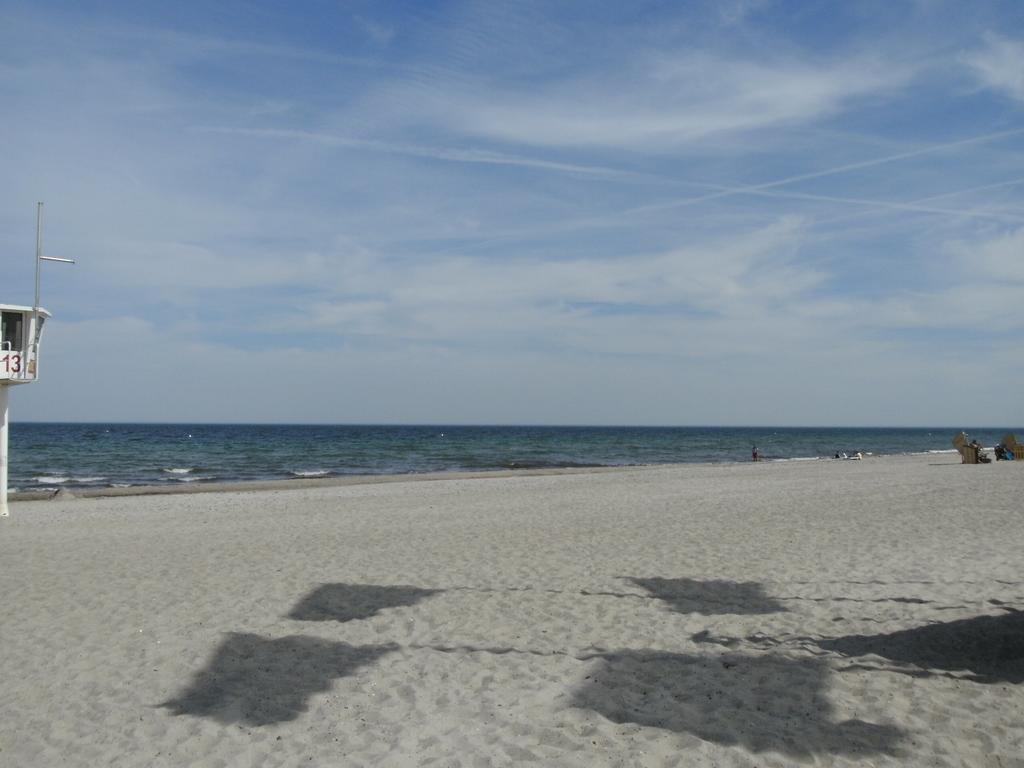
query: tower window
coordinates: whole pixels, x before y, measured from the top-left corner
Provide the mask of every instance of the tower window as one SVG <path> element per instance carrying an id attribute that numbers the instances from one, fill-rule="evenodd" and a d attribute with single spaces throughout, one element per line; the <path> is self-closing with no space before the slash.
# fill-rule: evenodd
<path id="1" fill-rule="evenodd" d="M 0 314 L 0 348 L 13 351 L 22 351 L 24 340 L 23 328 L 24 318 L 22 312 L 9 312 L 5 311 Z"/>

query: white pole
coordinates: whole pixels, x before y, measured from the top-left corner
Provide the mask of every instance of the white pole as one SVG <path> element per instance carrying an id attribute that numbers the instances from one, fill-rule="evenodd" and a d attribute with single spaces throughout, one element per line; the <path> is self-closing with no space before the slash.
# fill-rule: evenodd
<path id="1" fill-rule="evenodd" d="M 35 268 L 35 295 L 33 309 L 33 336 L 29 346 L 31 358 L 38 368 L 38 351 L 37 336 L 34 330 L 39 328 L 40 281 L 42 253 L 42 224 L 43 202 L 37 202 L 37 222 Z"/>
<path id="2" fill-rule="evenodd" d="M 35 296 L 33 309 L 37 314 L 40 301 L 40 269 L 42 257 L 42 222 L 43 202 L 37 202 L 37 227 L 36 248 L 35 271 Z"/>
<path id="3" fill-rule="evenodd" d="M 8 393 L 11 386 L 0 384 L 0 517 L 7 517 L 9 513 L 7 496 L 8 490 L 8 431 L 9 417 L 8 410 Z"/>

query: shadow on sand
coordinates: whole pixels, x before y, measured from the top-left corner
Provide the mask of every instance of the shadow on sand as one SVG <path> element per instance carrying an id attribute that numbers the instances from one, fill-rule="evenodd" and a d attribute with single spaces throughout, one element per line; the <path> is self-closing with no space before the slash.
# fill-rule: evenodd
<path id="1" fill-rule="evenodd" d="M 832 710 L 826 692 L 830 669 L 823 660 L 735 654 L 699 656 L 648 651 L 625 651 L 603 655 L 604 662 L 573 695 L 573 707 L 592 710 L 617 723 L 630 723 L 684 733 L 725 746 L 738 746 L 754 753 L 775 751 L 798 759 L 822 753 L 867 756 L 878 754 L 895 755 L 903 732 L 894 726 L 874 724 L 857 719 L 834 722 L 829 717 Z"/>
<path id="2" fill-rule="evenodd" d="M 966 672 L 970 674 L 956 676 L 982 683 L 1024 683 L 1024 612 L 1012 611 L 1000 616 L 984 616 L 922 626 L 886 634 L 870 635 L 854 635 L 815 641 L 820 648 L 850 657 L 877 656 L 899 663 L 912 665 L 917 669 L 884 668 L 889 671 L 924 677 L 947 672 Z M 856 668 L 875 668 L 858 664 Z"/>
<path id="3" fill-rule="evenodd" d="M 207 717 L 226 724 L 242 722 L 252 726 L 263 726 L 295 719 L 308 709 L 308 700 L 313 694 L 328 690 L 333 679 L 347 676 L 398 647 L 393 644 L 374 646 L 356 646 L 304 636 L 292 636 L 279 639 L 270 639 L 250 634 L 230 633 L 214 653 L 206 668 L 196 673 L 190 686 L 179 697 L 160 704 L 174 714 Z"/>
<path id="4" fill-rule="evenodd" d="M 629 581 L 647 590 L 652 596 L 669 604 L 673 610 L 681 613 L 711 615 L 716 614 L 763 614 L 787 611 L 783 605 L 766 594 L 762 585 L 757 582 L 701 581 L 684 578 L 671 579 L 656 577 L 645 578 L 629 577 Z"/>
<path id="5" fill-rule="evenodd" d="M 411 606 L 423 599 L 444 590 L 426 589 L 403 585 L 398 586 L 334 583 L 321 585 L 308 594 L 292 609 L 287 618 L 305 621 L 331 621 L 344 622 L 369 618 L 386 608 Z"/>

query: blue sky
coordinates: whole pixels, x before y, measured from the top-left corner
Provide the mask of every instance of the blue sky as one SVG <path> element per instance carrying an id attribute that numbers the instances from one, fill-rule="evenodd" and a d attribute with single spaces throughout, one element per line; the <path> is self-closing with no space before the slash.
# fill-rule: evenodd
<path id="1" fill-rule="evenodd" d="M 14 420 L 802 425 L 1022 425 L 1024 353 L 1024 5 L 1016 2 L 579 2 L 27 3 L 0 1 L 0 302 L 32 303 L 35 201 L 45 201 L 45 251 L 79 263 L 44 266 L 43 303 L 55 316 L 44 337 L 41 380 L 11 397 Z"/>

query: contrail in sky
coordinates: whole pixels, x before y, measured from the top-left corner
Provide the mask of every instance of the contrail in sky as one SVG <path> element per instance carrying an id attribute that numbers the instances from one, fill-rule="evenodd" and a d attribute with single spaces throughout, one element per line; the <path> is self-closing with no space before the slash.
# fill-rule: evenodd
<path id="1" fill-rule="evenodd" d="M 903 203 L 873 203 L 877 207 L 893 207 L 926 212 L 946 213 L 950 215 L 983 218 L 1007 219 L 1017 221 L 1024 220 L 1021 216 L 1016 216 L 1012 214 L 1003 214 L 972 209 L 945 211 L 941 209 L 928 209 L 920 206 L 925 203 L 944 198 L 968 194 L 1024 184 L 1024 177 L 1020 177 L 1011 180 L 955 190 L 932 195 Z M 817 225 L 830 224 L 873 215 L 876 211 L 862 210 L 817 221 Z"/>
<path id="2" fill-rule="evenodd" d="M 581 165 L 519 156 L 486 150 L 472 149 L 455 149 L 414 144 L 354 138 L 337 134 L 291 129 L 240 128 L 215 126 L 205 126 L 193 129 L 201 132 L 246 135 L 256 137 L 311 141 L 327 145 L 428 158 L 442 161 L 520 166 L 594 176 L 615 176 L 649 178 L 644 174 L 598 166 Z"/>
<path id="3" fill-rule="evenodd" d="M 878 158 L 843 165 L 824 170 L 806 173 L 759 184 L 740 187 L 732 187 L 707 195 L 634 208 L 625 213 L 642 213 L 687 206 L 702 202 L 740 194 L 754 193 L 807 180 L 829 176 L 956 148 L 962 146 L 990 141 L 997 139 L 1024 133 L 1024 128 L 1016 129 L 983 135 Z"/>

